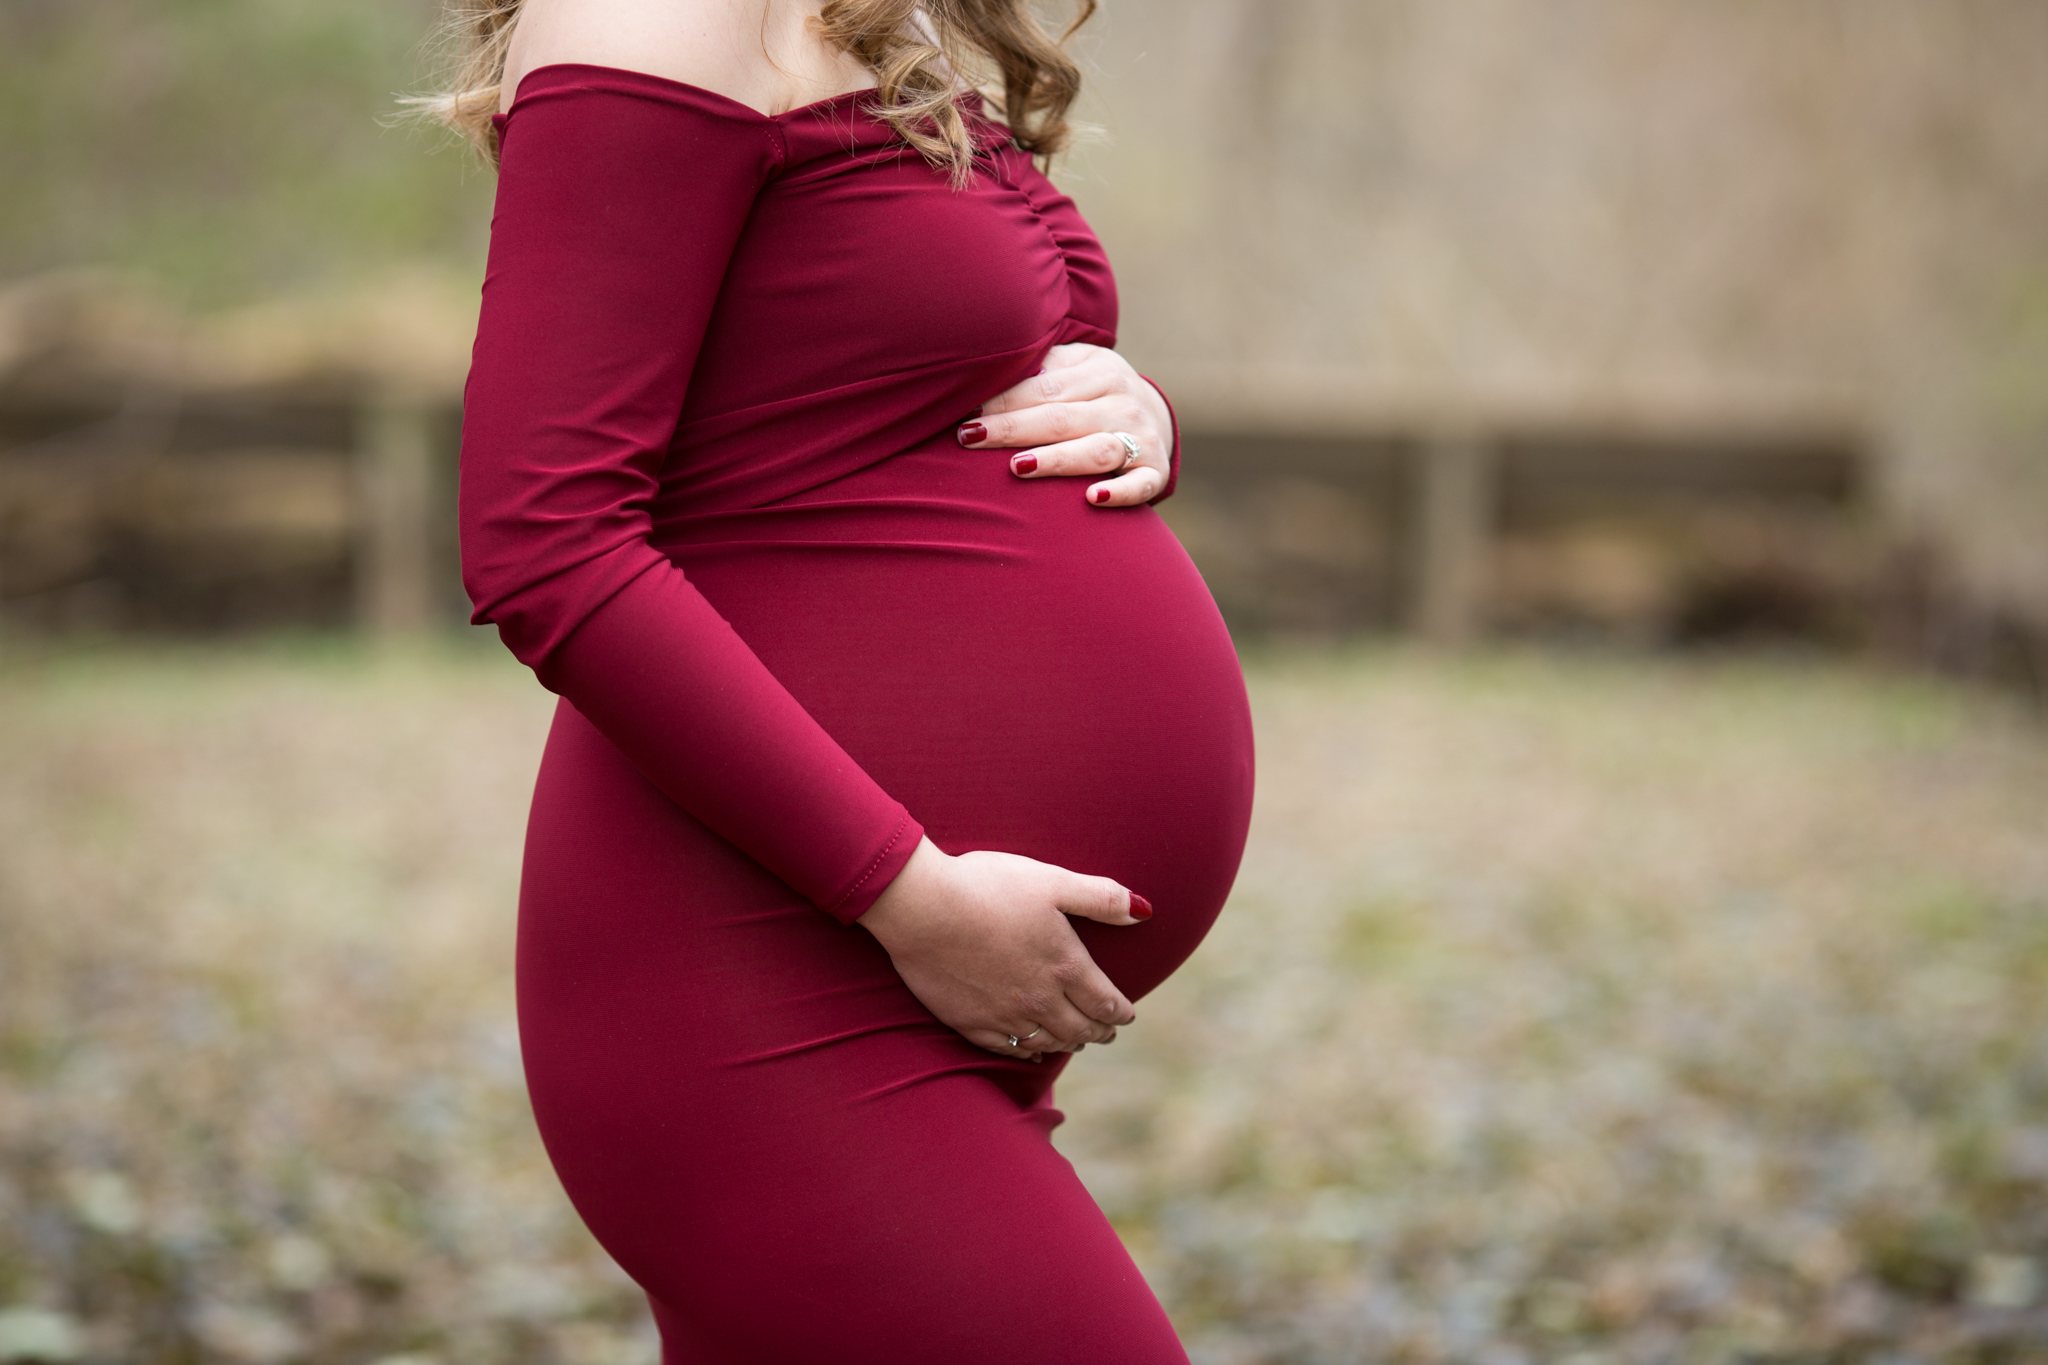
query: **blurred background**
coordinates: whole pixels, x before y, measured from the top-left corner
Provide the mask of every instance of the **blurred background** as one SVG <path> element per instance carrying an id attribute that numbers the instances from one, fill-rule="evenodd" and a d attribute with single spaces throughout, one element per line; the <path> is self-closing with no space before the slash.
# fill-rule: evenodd
<path id="1" fill-rule="evenodd" d="M 1186 472 L 1165 512 L 1207 578 L 1243 650 L 1260 734 L 1260 802 L 1240 889 L 1211 946 L 1146 1004 L 1144 1024 L 1068 1072 L 1061 1140 L 1204 1362 L 2034 1361 L 2048 1351 L 2048 212 L 2048 8 L 2028 0 L 1109 0 L 1083 38 L 1094 136 L 1060 170 L 1118 263 L 1128 352 L 1179 404 Z M 459 148 L 388 121 L 396 95 L 434 84 L 433 0 L 0 0 L 0 1330 L 0 1360 L 626 1364 L 656 1359 L 643 1309 L 561 1200 L 525 1113 L 508 980 L 520 826 L 550 699 L 465 617 L 452 530 L 453 466 L 493 179 Z"/>

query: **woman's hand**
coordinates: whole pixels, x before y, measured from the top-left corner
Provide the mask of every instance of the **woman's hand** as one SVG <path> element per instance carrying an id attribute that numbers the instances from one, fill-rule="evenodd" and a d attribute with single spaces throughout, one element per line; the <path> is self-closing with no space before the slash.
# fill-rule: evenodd
<path id="1" fill-rule="evenodd" d="M 1093 506 L 1118 507 L 1147 503 L 1165 488 L 1170 470 L 1172 419 L 1164 398 L 1113 349 L 1077 343 L 1052 347 L 1042 372 L 995 397 L 957 431 L 962 444 L 971 448 L 1022 448 L 1010 457 L 1011 472 L 1023 478 L 1113 475 L 1089 486 L 1085 495 Z M 1126 432 L 1139 442 L 1137 462 L 1120 473 L 1127 451 L 1115 432 Z"/>
<path id="2" fill-rule="evenodd" d="M 1114 1040 L 1116 1028 L 1135 1019 L 1133 1006 L 1092 960 L 1067 919 L 1071 914 L 1114 925 L 1133 925 L 1150 916 L 1150 904 L 1107 878 L 1086 876 L 1016 855 L 976 851 L 949 858 L 926 838 L 888 888 L 857 921 L 882 943 L 908 987 L 940 1020 L 973 1043 L 1000 1055 L 1038 1060 L 1039 1055 Z"/>

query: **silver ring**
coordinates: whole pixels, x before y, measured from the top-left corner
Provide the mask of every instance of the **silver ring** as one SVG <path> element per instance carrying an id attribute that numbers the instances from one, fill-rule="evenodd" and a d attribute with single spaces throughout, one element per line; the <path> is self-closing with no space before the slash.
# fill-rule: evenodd
<path id="1" fill-rule="evenodd" d="M 1007 1045 L 1013 1049 L 1019 1047 L 1020 1039 L 1015 1035 L 1007 1035 Z"/>
<path id="2" fill-rule="evenodd" d="M 1042 1026 L 1034 1028 L 1031 1032 L 1023 1036 L 1022 1041 L 1027 1041 L 1044 1031 Z"/>
<path id="3" fill-rule="evenodd" d="M 1126 471 L 1139 462 L 1142 452 L 1140 444 L 1136 438 L 1128 433 L 1119 431 L 1109 433 L 1121 443 L 1124 449 L 1124 460 L 1114 472 L 1119 474 Z"/>

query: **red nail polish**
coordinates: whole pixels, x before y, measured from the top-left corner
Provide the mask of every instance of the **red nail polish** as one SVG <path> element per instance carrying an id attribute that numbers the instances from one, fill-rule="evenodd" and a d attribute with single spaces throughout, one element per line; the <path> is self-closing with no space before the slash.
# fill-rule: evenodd
<path id="1" fill-rule="evenodd" d="M 1106 487 L 1094 490 L 1093 497 L 1093 501 L 1098 504 L 1102 504 L 1107 503 L 1112 495 L 1112 491 Z"/>
<path id="2" fill-rule="evenodd" d="M 1013 471 L 1018 474 L 1029 474 L 1035 472 L 1038 466 L 1038 458 L 1034 455 L 1023 455 L 1017 457 L 1013 462 Z"/>
<path id="3" fill-rule="evenodd" d="M 1143 920 L 1149 919 L 1153 914 L 1153 908 L 1147 899 L 1134 892 L 1129 892 L 1129 913 L 1134 919 Z"/>
<path id="4" fill-rule="evenodd" d="M 981 417 L 985 411 L 985 404 L 977 407 L 967 416 L 971 419 Z"/>
<path id="5" fill-rule="evenodd" d="M 985 425 L 979 422 L 969 422 L 961 425 L 956 434 L 961 445 L 974 445 L 986 440 L 988 434 Z"/>

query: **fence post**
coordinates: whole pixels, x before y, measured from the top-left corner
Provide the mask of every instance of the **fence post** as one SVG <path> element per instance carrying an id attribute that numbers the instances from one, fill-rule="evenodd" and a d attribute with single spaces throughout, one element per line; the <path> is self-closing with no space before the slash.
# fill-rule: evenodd
<path id="1" fill-rule="evenodd" d="M 1497 462 L 1493 447 L 1476 428 L 1443 428 L 1427 435 L 1418 456 L 1412 521 L 1413 540 L 1411 626 L 1424 640 L 1443 645 L 1459 645 L 1472 639 L 1481 628 L 1496 503 Z"/>
<path id="2" fill-rule="evenodd" d="M 359 627 L 370 635 L 389 638 L 423 633 L 436 624 L 432 575 L 433 446 L 431 406 L 424 398 L 388 384 L 372 388 L 364 398 L 359 420 L 356 459 L 359 509 L 356 575 L 356 612 Z"/>

